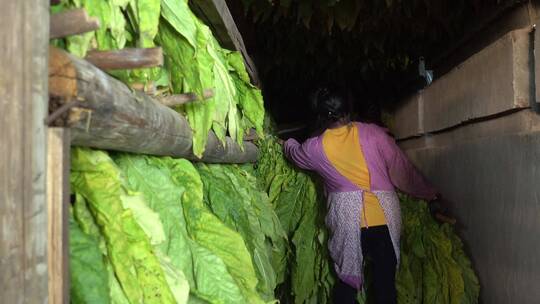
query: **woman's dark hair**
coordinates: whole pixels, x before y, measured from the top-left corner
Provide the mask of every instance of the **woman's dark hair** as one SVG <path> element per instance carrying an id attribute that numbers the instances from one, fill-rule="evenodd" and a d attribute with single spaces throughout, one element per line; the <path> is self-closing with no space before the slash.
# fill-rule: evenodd
<path id="1" fill-rule="evenodd" d="M 349 94 L 343 89 L 335 85 L 330 85 L 328 86 L 320 87 L 311 94 L 311 108 L 317 119 L 316 120 L 315 133 L 320 134 L 334 124 L 340 121 L 346 121 L 350 120 L 351 107 Z"/>

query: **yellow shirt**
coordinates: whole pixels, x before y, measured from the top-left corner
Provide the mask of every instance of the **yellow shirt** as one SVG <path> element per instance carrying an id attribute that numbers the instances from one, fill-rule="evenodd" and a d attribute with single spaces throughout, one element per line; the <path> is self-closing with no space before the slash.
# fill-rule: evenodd
<path id="1" fill-rule="evenodd" d="M 361 223 L 363 227 L 371 226 L 386 225 L 386 221 L 383 210 L 377 198 L 371 191 L 371 187 L 369 171 L 364 156 L 359 138 L 357 126 L 353 124 L 350 124 L 345 126 L 333 129 L 328 129 L 323 135 L 323 148 L 326 155 L 330 162 L 335 168 L 342 175 L 360 188 L 364 190 L 364 205 Z"/>

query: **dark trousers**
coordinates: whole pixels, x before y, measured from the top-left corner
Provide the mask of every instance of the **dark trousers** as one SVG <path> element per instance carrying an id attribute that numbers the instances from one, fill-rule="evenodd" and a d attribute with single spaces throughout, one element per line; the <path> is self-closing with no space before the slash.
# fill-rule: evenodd
<path id="1" fill-rule="evenodd" d="M 397 261 L 395 255 L 388 228 L 385 224 L 384 226 L 376 226 L 368 228 L 363 228 L 361 233 L 362 251 L 366 265 L 371 269 L 366 269 L 371 275 L 371 281 L 369 293 L 373 298 L 375 304 L 397 304 L 397 299 L 395 281 L 396 265 Z M 356 295 L 356 290 L 342 282 L 338 281 L 335 286 L 333 299 L 335 304 L 344 304 L 355 303 Z"/>

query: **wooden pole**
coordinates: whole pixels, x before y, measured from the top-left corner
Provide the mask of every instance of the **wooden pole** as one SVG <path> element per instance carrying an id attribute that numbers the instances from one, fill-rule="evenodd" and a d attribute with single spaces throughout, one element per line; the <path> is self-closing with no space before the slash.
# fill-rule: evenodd
<path id="1" fill-rule="evenodd" d="M 222 145 L 214 133 L 210 132 L 205 152 L 201 159 L 192 154 L 192 131 L 186 118 L 145 94 L 132 90 L 123 83 L 111 77 L 96 67 L 59 49 L 51 48 L 49 91 L 52 99 L 61 102 L 78 102 L 77 106 L 71 108 L 69 113 L 65 118 L 65 125 L 72 129 L 72 145 L 76 145 L 146 154 L 171 156 L 212 163 L 243 163 L 256 161 L 258 153 L 256 146 L 249 142 L 244 142 L 244 150 L 230 138 L 226 137 L 226 144 Z"/>
<path id="2" fill-rule="evenodd" d="M 47 112 L 48 99 L 47 90 L 47 55 L 49 39 L 49 0 L 28 0 L 24 1 L 3 1 L 0 13 L 0 82 L 0 274 L 0 303 L 48 303 L 47 231 L 46 170 L 46 130 L 43 122 Z"/>
<path id="3" fill-rule="evenodd" d="M 119 50 L 101 51 L 89 51 L 85 59 L 97 67 L 105 70 L 128 69 L 146 68 L 159 66 L 163 65 L 163 55 L 161 47 L 157 47 L 153 48 L 127 48 Z"/>
<path id="4" fill-rule="evenodd" d="M 160 103 L 166 106 L 170 107 L 177 106 L 192 102 L 199 100 L 199 97 L 194 93 L 187 93 L 183 94 L 177 94 L 159 97 L 156 98 Z M 214 91 L 211 89 L 206 89 L 203 93 L 203 98 L 204 100 L 212 98 L 214 95 Z"/>
<path id="5" fill-rule="evenodd" d="M 66 37 L 72 35 L 80 34 L 96 30 L 100 27 L 99 20 L 94 17 L 90 17 L 84 9 L 73 9 L 52 15 L 50 19 L 50 39 Z"/>
<path id="6" fill-rule="evenodd" d="M 70 144 L 69 129 L 59 128 L 48 128 L 47 178 L 48 226 L 48 256 L 49 278 L 49 303 L 54 304 L 58 304 L 69 303 L 69 234 L 69 211 L 70 185 L 69 181 L 70 167 Z"/>

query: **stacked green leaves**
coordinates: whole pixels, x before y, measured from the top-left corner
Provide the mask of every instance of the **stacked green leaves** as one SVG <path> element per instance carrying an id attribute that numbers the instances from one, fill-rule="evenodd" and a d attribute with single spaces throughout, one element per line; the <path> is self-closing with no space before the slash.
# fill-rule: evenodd
<path id="1" fill-rule="evenodd" d="M 259 142 L 261 156 L 256 169 L 259 184 L 268 194 L 271 203 L 290 241 L 286 256 L 281 257 L 281 262 L 277 259 L 278 282 L 283 284 L 278 292 L 280 300 L 284 303 L 329 303 L 334 280 L 331 270 L 330 261 L 326 245 L 327 239 L 327 231 L 324 225 L 324 203 L 316 185 L 310 176 L 290 165 L 284 157 L 281 146 L 275 138 L 269 136 Z"/>
<path id="2" fill-rule="evenodd" d="M 406 196 L 401 196 L 401 204 L 403 216 L 403 233 L 401 243 L 401 264 L 397 277 L 398 303 L 403 304 L 439 303 L 444 304 L 478 304 L 479 290 L 479 283 L 470 262 L 463 249 L 463 244 L 450 225 L 437 223 L 430 214 L 426 202 L 413 199 Z"/>
<path id="3" fill-rule="evenodd" d="M 111 159 L 106 152 L 83 149 L 75 149 L 73 153 L 72 176 L 72 186 L 77 198 L 73 208 L 74 219 L 70 226 L 71 244 L 72 297 L 76 303 L 265 303 L 258 291 L 258 278 L 266 276 L 257 273 L 254 266 L 254 259 L 242 236 L 212 213 L 203 201 L 203 184 L 195 167 L 187 160 L 120 154 Z M 274 227 L 279 234 L 279 224 Z M 270 219 L 273 213 L 267 212 Z M 265 294 L 266 299 L 272 294 Z"/>
<path id="4" fill-rule="evenodd" d="M 193 130 L 193 153 L 201 157 L 207 141 L 208 134 L 212 129 L 221 141 L 228 135 L 242 145 L 245 132 L 254 128 L 261 136 L 264 117 L 263 99 L 260 90 L 251 84 L 241 54 L 221 48 L 208 27 L 191 12 L 187 0 L 63 0 L 60 5 L 52 7 L 52 11 L 59 11 L 75 7 L 84 7 L 89 14 L 99 19 L 101 28 L 94 32 L 70 37 L 54 42 L 77 56 L 84 57 L 88 50 L 113 50 L 128 47 L 146 47 L 162 46 L 164 53 L 165 65 L 161 68 L 144 69 L 127 71 L 108 71 L 114 76 L 127 83 L 136 83 L 148 86 L 156 86 L 161 94 L 194 93 L 202 100 L 177 107 L 176 110 L 186 115 Z M 212 98 L 202 101 L 203 92 L 211 88 L 215 94 Z"/>
<path id="5" fill-rule="evenodd" d="M 261 162 L 256 169 L 252 166 L 193 164 L 186 160 L 175 160 L 171 158 L 133 155 L 121 153 L 110 156 L 105 152 L 79 148 L 74 149 L 71 179 L 75 198 L 70 225 L 70 253 L 73 303 L 267 303 L 279 296 L 283 303 L 327 303 L 333 282 L 326 247 L 326 231 L 322 222 L 320 204 L 314 183 L 309 176 L 290 167 L 283 157 L 280 147 L 272 137 L 264 143 Z"/>
<path id="6" fill-rule="evenodd" d="M 242 168 L 235 165 L 211 165 L 199 164 L 197 167 L 204 185 L 204 200 L 206 204 L 216 216 L 232 229 L 239 232 L 242 236 L 252 257 L 258 280 L 257 290 L 267 301 L 275 298 L 274 291 L 278 283 L 278 274 L 275 270 L 280 270 L 283 262 L 285 250 L 286 235 L 276 214 L 269 201 L 267 194 L 258 188 L 256 178 L 248 172 L 249 167 Z"/>
<path id="7" fill-rule="evenodd" d="M 168 261 L 154 248 L 164 241 L 164 230 L 156 214 L 149 210 L 141 196 L 130 193 L 123 180 L 119 169 L 105 152 L 75 149 L 72 154 L 72 165 L 71 184 L 76 196 L 76 201 L 72 210 L 74 220 L 70 221 L 70 245 L 73 303 L 185 303 L 188 287 L 181 271 L 169 265 Z"/>

